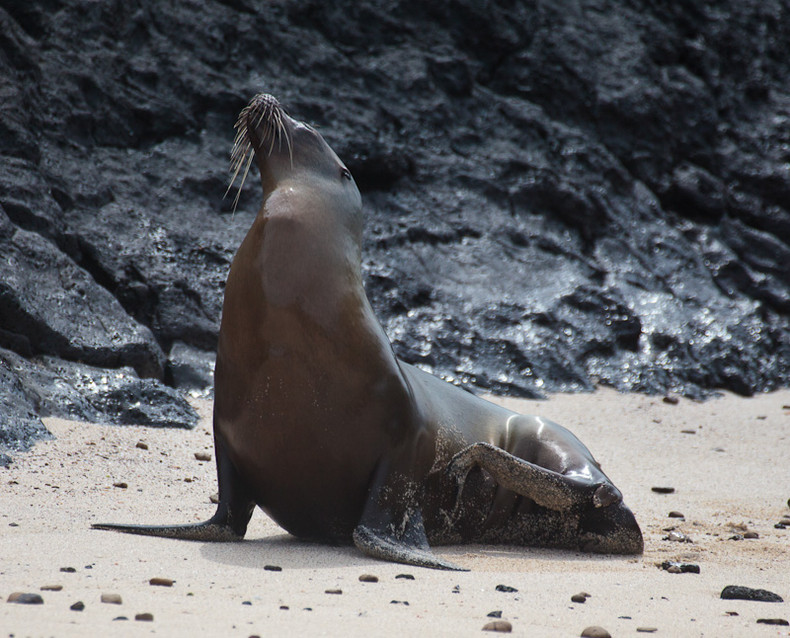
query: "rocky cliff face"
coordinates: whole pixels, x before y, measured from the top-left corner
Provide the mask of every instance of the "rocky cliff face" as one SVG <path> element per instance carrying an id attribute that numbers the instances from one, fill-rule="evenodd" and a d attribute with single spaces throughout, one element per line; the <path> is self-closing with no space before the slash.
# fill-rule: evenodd
<path id="1" fill-rule="evenodd" d="M 234 215 L 224 197 L 234 116 L 255 92 L 273 92 L 295 117 L 315 123 L 356 176 L 368 216 L 364 264 L 368 293 L 400 357 L 470 387 L 529 396 L 547 390 L 586 390 L 601 382 L 625 390 L 702 395 L 717 388 L 750 394 L 790 383 L 790 2 L 765 0 L 662 3 L 634 0 L 299 1 L 251 0 L 164 2 L 49 0 L 35 3 L 5 0 L 0 12 L 0 446 L 16 449 L 45 432 L 38 415 L 190 426 L 196 418 L 175 387 L 207 387 L 220 316 L 223 283 L 232 256 L 260 204 L 260 186 L 250 178 Z"/>

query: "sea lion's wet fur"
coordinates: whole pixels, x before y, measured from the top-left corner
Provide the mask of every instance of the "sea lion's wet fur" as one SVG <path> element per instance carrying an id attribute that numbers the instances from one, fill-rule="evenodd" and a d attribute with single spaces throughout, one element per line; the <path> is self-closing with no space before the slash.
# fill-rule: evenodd
<path id="1" fill-rule="evenodd" d="M 362 207 L 358 189 L 344 164 L 313 128 L 289 117 L 273 96 L 258 94 L 239 116 L 231 164 L 234 181 L 241 174 L 243 183 L 253 159 L 259 164 L 265 202 L 235 256 L 226 286 L 215 376 L 214 432 L 219 488 L 218 512 L 206 523 L 177 526 L 100 526 L 127 532 L 203 540 L 241 539 L 256 504 L 293 535 L 314 540 L 352 542 L 369 556 L 433 568 L 458 569 L 430 552 L 430 544 L 467 542 L 542 546 L 611 553 L 641 553 L 642 535 L 631 511 L 585 446 L 565 428 L 539 417 L 520 415 L 490 403 L 396 359 L 364 292 L 361 270 Z"/>

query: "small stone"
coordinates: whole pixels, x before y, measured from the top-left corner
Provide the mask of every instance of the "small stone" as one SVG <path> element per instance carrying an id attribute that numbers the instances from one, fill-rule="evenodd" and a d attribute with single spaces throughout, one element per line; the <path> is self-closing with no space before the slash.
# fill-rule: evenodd
<path id="1" fill-rule="evenodd" d="M 685 517 L 681 512 L 672 510 L 674 511 L 669 511 L 668 517 L 673 518 L 685 518 Z"/>
<path id="2" fill-rule="evenodd" d="M 125 482 L 115 482 L 117 483 L 113 483 L 113 486 L 117 488 L 125 489 L 128 488 L 128 484 Z"/>
<path id="3" fill-rule="evenodd" d="M 282 571 L 282 567 L 274 565 L 265 565 L 263 570 L 276 572 L 280 572 Z"/>
<path id="4" fill-rule="evenodd" d="M 452 590 L 452 593 L 456 593 L 454 594 L 460 593 L 460 585 L 455 585 Z"/>
<path id="5" fill-rule="evenodd" d="M 206 452 L 196 452 L 195 454 L 194 452 L 195 459 L 199 461 L 211 461 L 212 457 L 210 453 Z"/>
<path id="6" fill-rule="evenodd" d="M 240 604 L 247 606 L 252 606 L 252 602 L 250 601 L 244 601 Z"/>
<path id="7" fill-rule="evenodd" d="M 408 601 L 391 600 L 390 604 L 401 604 L 406 606 L 410 606 L 409 605 Z"/>
<path id="8" fill-rule="evenodd" d="M 783 518 L 778 522 L 786 526 L 790 526 L 790 518 Z"/>
<path id="9" fill-rule="evenodd" d="M 175 581 L 172 579 L 161 577 L 154 577 L 149 580 L 149 584 L 153 586 L 157 586 L 172 587 Z"/>
<path id="10" fill-rule="evenodd" d="M 698 564 L 670 561 L 665 561 L 658 566 L 670 573 L 700 573 L 700 568 Z"/>
<path id="11" fill-rule="evenodd" d="M 145 613 L 140 613 L 135 615 L 135 620 L 138 621 L 147 621 L 149 622 L 154 620 L 153 614 L 152 613 L 144 612 Z"/>
<path id="12" fill-rule="evenodd" d="M 587 598 L 583 593 L 578 593 L 580 594 L 575 594 L 571 596 L 571 601 L 575 603 L 585 603 Z"/>
<path id="13" fill-rule="evenodd" d="M 605 629 L 599 626 L 590 626 L 585 628 L 580 635 L 583 638 L 611 638 L 611 634 Z"/>
<path id="14" fill-rule="evenodd" d="M 743 536 L 744 539 L 759 539 L 759 535 L 757 532 L 751 531 L 747 531 Z"/>
<path id="15" fill-rule="evenodd" d="M 783 598 L 775 593 L 762 589 L 755 589 L 743 586 L 734 586 L 730 585 L 723 589 L 720 596 L 723 599 L 733 599 L 766 602 L 783 602 Z"/>
<path id="16" fill-rule="evenodd" d="M 693 435 L 697 433 L 696 430 L 688 429 L 682 429 L 680 432 L 684 434 L 689 434 Z"/>
<path id="17" fill-rule="evenodd" d="M 124 616 L 119 616 L 114 618 L 113 617 L 113 621 L 127 621 L 128 619 L 128 617 Z"/>
<path id="18" fill-rule="evenodd" d="M 679 397 L 676 395 L 672 394 L 668 394 L 662 398 L 663 402 L 672 405 L 677 405 L 679 402 Z"/>
<path id="19" fill-rule="evenodd" d="M 339 595 L 343 593 L 341 589 L 329 589 L 325 590 L 325 592 L 326 594 L 330 594 Z"/>
<path id="20" fill-rule="evenodd" d="M 502 610 L 494 610 L 496 611 L 492 611 L 487 614 L 487 617 L 497 618 L 501 618 L 502 614 Z"/>
<path id="21" fill-rule="evenodd" d="M 7 525 L 10 527 L 19 527 L 19 524 L 15 522 L 12 522 Z"/>
<path id="22" fill-rule="evenodd" d="M 734 611 L 728 611 L 726 612 L 725 612 L 727 616 L 737 616 L 739 615 L 738 612 Z"/>
<path id="23" fill-rule="evenodd" d="M 359 581 L 362 582 L 377 583 L 379 580 L 377 576 L 369 574 L 363 574 L 359 576 Z"/>
<path id="24" fill-rule="evenodd" d="M 281 610 L 289 610 L 289 606 L 285 605 L 282 605 L 278 608 Z"/>
<path id="25" fill-rule="evenodd" d="M 209 496 L 210 503 L 214 504 L 218 504 L 219 502 L 219 497 L 218 493 L 214 493 Z"/>
<path id="26" fill-rule="evenodd" d="M 82 611 L 85 609 L 85 605 L 82 601 L 78 601 L 76 602 L 70 606 L 70 610 L 77 611 Z"/>
<path id="27" fill-rule="evenodd" d="M 756 619 L 758 624 L 774 625 L 781 626 L 786 626 L 790 625 L 790 621 L 789 623 L 788 620 L 779 618 L 771 618 L 769 619 L 765 618 L 760 619 Z"/>
<path id="28" fill-rule="evenodd" d="M 786 529 L 786 525 L 782 523 L 778 523 L 774 525 L 774 528 L 779 529 Z"/>
<path id="29" fill-rule="evenodd" d="M 657 628 L 653 627 L 638 627 L 637 626 L 636 631 L 640 633 L 653 633 L 657 632 Z"/>
<path id="30" fill-rule="evenodd" d="M 43 604 L 44 602 L 42 597 L 38 593 L 15 592 L 10 594 L 7 600 L 8 603 L 26 604 L 33 605 Z"/>
<path id="31" fill-rule="evenodd" d="M 144 450 L 148 450 L 149 448 L 148 444 L 142 441 L 138 441 L 136 444 L 136 448 L 138 448 Z"/>
<path id="32" fill-rule="evenodd" d="M 122 604 L 122 599 L 119 594 L 111 593 L 102 593 L 100 599 L 102 603 L 115 604 Z"/>
<path id="33" fill-rule="evenodd" d="M 485 631 L 508 633 L 512 632 L 512 624 L 505 620 L 495 620 L 490 622 L 489 622 L 483 626 L 482 630 Z"/>
<path id="34" fill-rule="evenodd" d="M 740 534 L 736 534 L 728 538 L 728 540 L 736 541 L 740 541 L 744 539 L 744 536 Z"/>
<path id="35" fill-rule="evenodd" d="M 75 573 L 76 571 L 77 570 L 73 567 L 61 567 L 60 570 L 60 572 L 69 573 Z"/>
<path id="36" fill-rule="evenodd" d="M 59 584 L 55 584 L 51 585 L 45 585 L 40 587 L 41 592 L 42 591 L 61 591 L 63 588 L 63 586 Z"/>
<path id="37" fill-rule="evenodd" d="M 399 574 L 395 576 L 396 579 L 415 580 L 415 578 L 412 574 L 408 574 L 404 573 L 403 574 Z"/>
<path id="38" fill-rule="evenodd" d="M 659 486 L 655 486 L 650 489 L 655 493 L 662 494 L 671 494 L 675 492 L 675 487 Z"/>
<path id="39" fill-rule="evenodd" d="M 495 587 L 496 591 L 502 592 L 505 593 L 513 593 L 518 592 L 518 589 L 517 589 L 513 587 L 502 584 L 500 584 Z"/>
<path id="40" fill-rule="evenodd" d="M 689 536 L 681 532 L 673 531 L 663 538 L 663 540 L 667 540 L 673 542 L 691 543 L 693 542 Z"/>

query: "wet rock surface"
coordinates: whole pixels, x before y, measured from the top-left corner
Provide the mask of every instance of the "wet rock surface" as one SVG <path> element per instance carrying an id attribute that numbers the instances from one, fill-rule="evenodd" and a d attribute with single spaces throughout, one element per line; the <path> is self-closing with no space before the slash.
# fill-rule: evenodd
<path id="1" fill-rule="evenodd" d="M 467 387 L 526 396 L 548 391 L 590 390 L 597 381 L 624 390 L 699 397 L 719 388 L 747 394 L 790 383 L 790 168 L 790 35 L 784 2 L 755 0 L 666 8 L 645 2 L 540 2 L 523 5 L 456 0 L 451 11 L 422 2 L 216 2 L 176 6 L 58 0 L 44 4 L 11 2 L 0 7 L 0 163 L 0 347 L 29 363 L 11 366 L 5 354 L 0 362 L 0 462 L 46 432 L 37 417 L 57 408 L 74 417 L 123 422 L 123 402 L 135 391 L 147 422 L 185 424 L 191 420 L 173 387 L 206 391 L 229 262 L 260 203 L 260 186 L 249 179 L 234 215 L 223 196 L 235 115 L 256 91 L 272 92 L 298 117 L 316 124 L 359 181 L 368 215 L 363 264 L 369 296 L 399 356 Z M 95 400 L 83 384 L 84 366 L 125 375 L 112 399 Z"/>

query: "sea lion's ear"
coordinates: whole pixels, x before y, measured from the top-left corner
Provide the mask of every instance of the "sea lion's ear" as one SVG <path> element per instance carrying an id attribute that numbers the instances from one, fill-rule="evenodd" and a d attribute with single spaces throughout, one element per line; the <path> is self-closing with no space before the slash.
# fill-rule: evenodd
<path id="1" fill-rule="evenodd" d="M 404 505 L 402 498 L 406 495 L 399 491 L 398 504 L 387 502 L 384 495 L 391 490 L 389 464 L 383 461 L 377 467 L 361 519 L 353 533 L 354 544 L 360 551 L 374 558 L 417 566 L 444 570 L 465 571 L 469 570 L 442 559 L 433 554 L 430 549 L 417 496 L 417 490 L 406 490 L 412 495 Z"/>

